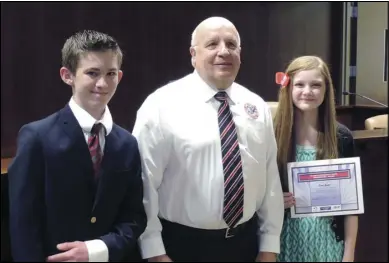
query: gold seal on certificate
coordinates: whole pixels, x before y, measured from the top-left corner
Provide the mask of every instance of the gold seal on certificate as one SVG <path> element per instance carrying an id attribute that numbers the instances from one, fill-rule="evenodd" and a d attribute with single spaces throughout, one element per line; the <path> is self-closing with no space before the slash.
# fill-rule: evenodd
<path id="1" fill-rule="evenodd" d="M 359 156 L 352 158 L 345 158 L 298 162 L 292 162 L 288 163 L 288 177 L 289 191 L 294 195 L 296 202 L 295 206 L 291 206 L 291 218 L 318 216 L 330 216 L 354 214 L 364 214 L 364 204 L 362 186 L 360 160 Z"/>

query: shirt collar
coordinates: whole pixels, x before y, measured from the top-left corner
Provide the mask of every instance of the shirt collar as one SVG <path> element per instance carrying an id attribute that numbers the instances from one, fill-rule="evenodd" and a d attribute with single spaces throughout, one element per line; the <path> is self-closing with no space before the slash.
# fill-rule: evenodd
<path id="1" fill-rule="evenodd" d="M 93 117 L 85 110 L 76 103 L 73 97 L 72 97 L 69 102 L 69 106 L 71 109 L 74 115 L 81 127 L 84 132 L 90 133 L 92 128 L 95 123 L 99 123 L 103 124 L 104 127 L 106 132 L 107 137 L 112 130 L 113 122 L 111 114 L 107 105 L 105 109 L 102 118 L 99 120 L 97 120 Z"/>
<path id="2" fill-rule="evenodd" d="M 196 90 L 201 99 L 207 102 L 213 98 L 214 98 L 215 94 L 220 91 L 216 88 L 209 85 L 202 79 L 196 70 L 195 69 L 192 75 L 193 83 Z M 234 104 L 238 103 L 238 101 L 237 96 L 234 96 L 234 89 L 235 83 L 231 83 L 233 84 L 231 86 L 224 90 L 227 94 L 229 98 L 233 103 Z"/>

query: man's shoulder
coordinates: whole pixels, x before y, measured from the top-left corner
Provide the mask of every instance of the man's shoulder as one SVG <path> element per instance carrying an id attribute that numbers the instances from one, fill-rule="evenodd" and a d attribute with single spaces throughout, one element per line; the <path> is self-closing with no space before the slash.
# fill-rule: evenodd
<path id="1" fill-rule="evenodd" d="M 234 84 L 233 88 L 234 88 L 236 93 L 239 97 L 239 100 L 241 100 L 244 102 L 250 103 L 260 107 L 267 107 L 267 105 L 263 98 L 242 85 L 238 83 L 234 82 Z"/>
<path id="2" fill-rule="evenodd" d="M 171 81 L 168 83 L 156 89 L 152 94 L 154 94 L 154 96 L 164 96 L 172 94 L 177 94 L 175 93 L 183 92 L 190 82 L 191 77 L 192 79 L 192 74 L 189 74 L 185 76 L 176 80 Z"/>
<path id="3" fill-rule="evenodd" d="M 158 88 L 148 95 L 143 105 L 149 108 L 153 109 L 163 105 L 168 105 L 172 103 L 177 102 L 177 98 L 182 98 L 186 94 L 188 86 L 190 83 L 191 74 L 190 74 L 178 79 L 170 82 Z"/>

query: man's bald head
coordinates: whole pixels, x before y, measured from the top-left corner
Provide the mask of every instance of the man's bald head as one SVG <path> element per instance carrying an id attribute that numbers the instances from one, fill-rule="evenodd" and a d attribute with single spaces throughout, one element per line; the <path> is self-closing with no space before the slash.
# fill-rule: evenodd
<path id="1" fill-rule="evenodd" d="M 190 50 L 192 64 L 201 78 L 212 87 L 219 89 L 226 89 L 233 83 L 239 70 L 241 61 L 240 60 L 240 37 L 234 25 L 227 19 L 220 17 L 212 17 L 206 19 L 199 24 L 193 32 Z"/>
<path id="2" fill-rule="evenodd" d="M 228 27 L 233 28 L 236 33 L 238 41 L 238 45 L 240 48 L 241 43 L 239 34 L 236 28 L 232 22 L 225 18 L 221 17 L 211 17 L 202 21 L 194 30 L 192 34 L 191 41 L 191 45 L 192 47 L 197 45 L 198 39 L 198 35 L 200 35 L 204 30 L 209 29 L 213 29 L 223 27 Z"/>

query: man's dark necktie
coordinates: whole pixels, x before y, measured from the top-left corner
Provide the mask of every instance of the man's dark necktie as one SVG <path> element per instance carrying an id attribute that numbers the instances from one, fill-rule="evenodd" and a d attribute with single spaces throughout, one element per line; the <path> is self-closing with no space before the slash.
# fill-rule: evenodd
<path id="1" fill-rule="evenodd" d="M 222 160 L 224 175 L 224 204 L 223 217 L 225 221 L 230 228 L 234 227 L 238 221 L 242 218 L 243 214 L 244 194 L 244 186 L 242 166 L 241 158 L 238 139 L 235 125 L 233 121 L 232 114 L 229 107 L 227 94 L 224 92 L 219 92 L 215 95 L 215 99 L 221 102 L 221 104 L 218 110 L 218 119 L 221 142 Z"/>

